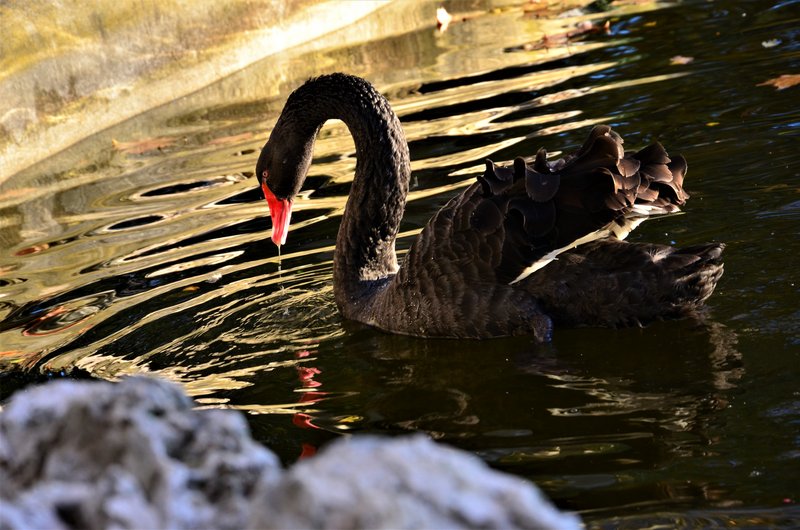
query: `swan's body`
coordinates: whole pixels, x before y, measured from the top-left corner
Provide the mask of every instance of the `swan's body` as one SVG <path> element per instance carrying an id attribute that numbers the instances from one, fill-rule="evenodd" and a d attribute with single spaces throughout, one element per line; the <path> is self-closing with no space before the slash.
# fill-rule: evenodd
<path id="1" fill-rule="evenodd" d="M 583 147 L 576 154 L 551 163 L 542 149 L 530 166 L 521 157 L 509 168 L 498 167 L 488 160 L 485 173 L 432 217 L 410 248 L 402 267 L 397 267 L 395 240 L 404 208 L 410 174 L 408 147 L 399 121 L 386 100 L 366 81 L 340 73 L 312 79 L 292 93 L 259 159 L 256 173 L 271 207 L 274 243 L 284 244 L 288 228 L 292 201 L 306 177 L 317 133 L 325 120 L 337 118 L 345 122 L 354 138 L 357 158 L 356 172 L 337 239 L 333 273 L 335 300 L 343 316 L 387 331 L 417 336 L 484 338 L 528 334 L 542 341 L 550 339 L 553 324 L 614 326 L 644 323 L 658 318 L 682 316 L 694 312 L 712 292 L 722 272 L 720 243 L 678 250 L 667 246 L 626 243 L 620 240 L 650 215 L 676 212 L 688 197 L 681 186 L 687 164 L 681 157 L 671 159 L 658 143 L 631 155 L 623 152 L 621 138 L 604 125 L 595 127 Z"/>

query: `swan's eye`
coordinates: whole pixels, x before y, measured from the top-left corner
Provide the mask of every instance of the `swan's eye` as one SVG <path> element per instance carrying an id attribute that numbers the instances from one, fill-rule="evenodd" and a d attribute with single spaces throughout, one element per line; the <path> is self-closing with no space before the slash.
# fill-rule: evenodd
<path id="1" fill-rule="evenodd" d="M 268 175 L 268 170 L 264 170 L 262 173 L 262 179 L 267 179 Z"/>

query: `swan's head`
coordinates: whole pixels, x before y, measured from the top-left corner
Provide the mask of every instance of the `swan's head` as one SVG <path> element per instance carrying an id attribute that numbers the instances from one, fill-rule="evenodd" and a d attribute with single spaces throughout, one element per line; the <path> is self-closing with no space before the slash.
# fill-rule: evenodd
<path id="1" fill-rule="evenodd" d="M 262 150 L 256 166 L 256 175 L 268 204 L 273 226 L 271 239 L 278 246 L 285 244 L 290 223 L 293 200 L 300 190 L 305 179 L 311 162 L 314 136 L 308 140 L 298 135 L 296 131 L 279 120 L 268 141 Z"/>

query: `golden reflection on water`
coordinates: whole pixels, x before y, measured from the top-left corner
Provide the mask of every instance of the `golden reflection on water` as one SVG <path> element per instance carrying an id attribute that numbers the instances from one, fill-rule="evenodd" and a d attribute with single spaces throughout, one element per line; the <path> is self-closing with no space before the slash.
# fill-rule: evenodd
<path id="1" fill-rule="evenodd" d="M 287 92 L 312 70 L 314 74 L 341 68 L 342 51 L 289 52 L 281 65 L 291 64 L 268 106 L 270 113 L 257 122 L 227 117 L 215 121 L 184 119 L 201 110 L 186 105 L 206 105 L 236 89 L 238 96 L 274 94 L 275 80 L 255 90 L 249 76 L 262 83 L 277 71 L 257 65 L 165 110 L 166 122 L 149 115 L 88 142 L 86 154 L 95 161 L 62 165 L 60 172 L 30 172 L 1 191 L 0 207 L 4 208 L 0 237 L 15 257 L 2 256 L 0 269 L 26 281 L 5 286 L 0 298 L 17 306 L 82 289 L 109 279 L 131 277 L 131 292 L 116 286 L 87 296 L 70 297 L 25 324 L 2 332 L 4 361 L 32 366 L 45 357 L 48 370 L 78 366 L 102 378 L 152 371 L 183 383 L 189 392 L 219 405 L 226 400 L 212 396 L 219 391 L 245 388 L 254 374 L 308 362 L 279 356 L 344 334 L 330 299 L 329 275 L 335 224 L 345 208 L 346 194 L 316 196 L 316 189 L 307 189 L 297 201 L 290 237 L 326 226 L 326 241 L 276 256 L 254 257 L 243 250 L 255 244 L 269 247 L 265 205 L 258 199 L 229 202 L 254 188 L 250 173 L 260 146 L 276 116 Z M 412 162 L 413 171 L 446 171 L 446 182 L 412 189 L 408 205 L 447 198 L 474 181 L 486 158 L 534 137 L 590 127 L 604 118 L 582 118 L 579 98 L 596 93 L 675 79 L 678 72 L 554 91 L 565 80 L 615 68 L 619 61 L 539 68 L 517 75 L 421 92 L 414 90 L 426 82 L 462 78 L 500 69 L 554 61 L 625 43 L 623 39 L 603 39 L 525 51 L 523 45 L 597 15 L 581 15 L 561 19 L 521 17 L 511 8 L 476 15 L 439 36 L 422 29 L 375 45 L 372 52 L 399 59 L 396 70 L 374 70 L 369 77 L 393 97 L 393 106 L 402 118 L 433 109 L 446 115 L 432 119 L 404 119 L 404 127 L 409 143 L 435 138 L 443 149 Z M 355 166 L 353 139 L 341 121 L 326 125 L 316 145 L 312 176 L 324 176 L 324 187 L 350 182 Z M 129 338 L 170 321 L 174 315 L 192 315 L 198 324 L 144 351 L 129 352 L 115 348 Z M 520 103 L 448 113 L 447 108 L 516 93 L 537 93 L 548 92 Z M 147 148 L 147 140 L 123 150 L 107 139 L 128 137 L 138 129 L 159 140 L 157 148 Z M 103 325 L 111 331 L 52 357 L 50 353 Z M 152 361 L 179 352 L 194 357 L 191 363 L 152 368 Z M 488 139 L 464 149 L 451 142 L 481 135 Z M 401 247 L 420 230 L 414 227 L 400 233 Z M 576 108 L 548 113 L 548 106 L 573 102 Z M 138 317 L 115 328 L 114 321 L 133 311 Z M 262 229 L 237 230 L 240 225 L 263 220 Z M 253 405 L 251 410 L 284 410 L 284 405 Z M 158 306 L 158 299 L 176 297 L 175 303 Z M 169 186 L 190 186 L 189 191 L 171 192 Z M 634 9 L 646 11 L 656 4 L 636 4 Z M 202 361 L 204 350 L 221 352 Z M 616 395 L 615 408 L 623 410 L 623 398 Z M 235 353 L 243 345 L 252 346 L 244 355 Z M 69 151 L 60 159 L 75 160 Z M 225 319 L 240 318 L 232 327 Z M 324 60 L 336 56 L 336 64 Z"/>
<path id="2" fill-rule="evenodd" d="M 216 97 L 227 97 L 234 84 L 240 96 L 253 91 L 251 77 L 262 83 L 273 69 L 251 68 L 161 112 L 171 120 L 160 131 L 149 115 L 97 136 L 79 149 L 66 152 L 42 167 L 43 172 L 23 173 L 0 189 L 0 207 L 3 211 L 0 240 L 11 253 L 0 258 L 0 269 L 11 282 L 0 290 L 0 301 L 13 302 L 1 313 L 8 317 L 11 308 L 88 287 L 110 278 L 134 276 L 145 270 L 142 280 L 153 284 L 121 296 L 113 289 L 84 297 L 74 297 L 37 316 L 33 331 L 19 335 L 18 328 L 2 331 L 4 362 L 32 364 L 82 334 L 152 300 L 203 285 L 221 284 L 173 305 L 144 314 L 137 321 L 47 362 L 53 368 L 76 365 L 94 370 L 106 377 L 147 369 L 147 355 L 130 362 L 96 358 L 96 351 L 151 323 L 231 295 L 241 289 L 270 288 L 269 273 L 227 283 L 224 278 L 278 264 L 278 257 L 243 259 L 242 247 L 265 238 L 263 232 L 235 231 L 241 221 L 264 218 L 267 209 L 258 201 L 221 204 L 253 187 L 247 175 L 266 132 L 260 124 L 225 119 L 216 126 L 229 128 L 230 142 L 209 138 L 208 122 L 182 124 L 176 113 L 193 114 L 186 104 L 206 105 Z M 544 68 L 519 76 L 474 83 L 418 94 L 412 88 L 429 80 L 456 77 L 581 54 L 612 44 L 613 40 L 580 42 L 548 49 L 497 53 L 498 48 L 514 48 L 587 18 L 520 18 L 518 11 L 508 7 L 498 12 L 477 14 L 441 35 L 415 30 L 406 40 L 390 39 L 373 47 L 392 57 L 414 56 L 416 60 L 393 71 L 375 71 L 370 78 L 389 92 L 402 93 L 392 102 L 400 115 L 492 98 L 509 92 L 542 90 L 572 76 L 587 75 L 614 65 L 607 62 L 568 67 Z M 452 182 L 413 190 L 409 197 L 410 204 L 438 196 L 449 196 L 470 183 L 486 157 L 538 134 L 585 126 L 595 120 L 577 120 L 579 109 L 548 114 L 546 98 L 522 104 L 458 113 L 439 119 L 410 121 L 404 124 L 410 142 L 437 136 L 446 147 L 449 139 L 481 134 L 505 134 L 504 138 L 466 149 L 447 148 L 445 153 L 413 161 L 413 171 L 464 166 L 451 172 Z M 324 161 L 313 166 L 312 173 L 326 175 L 328 185 L 349 182 L 354 168 L 352 140 L 342 123 L 327 126 L 316 145 L 315 156 Z M 344 210 L 346 195 L 316 197 L 311 189 L 297 202 L 296 211 L 313 213 L 292 225 L 293 234 L 338 218 Z M 102 139 L 124 138 L 137 129 L 170 141 L 151 151 L 119 151 Z M 343 55 L 331 49 L 311 52 L 293 51 L 285 57 L 294 67 L 301 56 L 307 70 L 298 70 L 280 86 L 295 85 L 311 67 L 317 74 L 335 67 L 319 68 L 318 57 Z M 333 251 L 330 244 L 293 252 L 280 258 L 281 264 Z M 199 182 L 202 186 L 180 194 L 159 193 L 166 186 Z M 537 115 L 503 122 L 497 120 L 532 107 L 543 107 Z M 279 92 L 266 122 L 272 123 L 286 92 Z M 413 53 L 398 53 L 398 46 L 412 45 Z M 520 136 L 506 134 L 515 128 L 528 130 Z M 402 232 L 403 239 L 417 234 L 418 228 Z M 297 273 L 293 265 L 282 271 L 287 276 Z M 561 100 L 582 95 L 576 92 L 560 95 Z M 637 4 L 636 9 L 652 9 L 656 4 Z M 198 385 L 210 393 L 216 384 Z M 227 231 L 223 237 L 202 237 Z M 174 371 L 173 379 L 188 380 Z"/>

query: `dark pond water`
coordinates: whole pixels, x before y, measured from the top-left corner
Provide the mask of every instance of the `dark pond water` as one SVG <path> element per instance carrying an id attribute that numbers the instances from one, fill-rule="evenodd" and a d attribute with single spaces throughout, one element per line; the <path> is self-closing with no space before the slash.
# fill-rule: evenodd
<path id="1" fill-rule="evenodd" d="M 800 2 L 701 2 L 676 5 L 620 4 L 612 11 L 565 22 L 610 20 L 610 33 L 585 33 L 563 46 L 556 37 L 543 48 L 537 18 L 518 7 L 474 14 L 439 35 L 430 27 L 353 47 L 272 58 L 210 88 L 227 94 L 225 104 L 204 105 L 202 97 L 179 101 L 84 142 L 0 185 L 0 398 L 41 375 L 71 371 L 109 380 L 131 373 L 153 372 L 181 382 L 202 404 L 246 410 L 255 435 L 290 462 L 343 434 L 426 432 L 437 439 L 475 453 L 495 467 L 534 480 L 562 507 L 578 511 L 595 527 L 689 526 L 788 527 L 800 525 L 800 276 L 800 86 L 783 89 L 758 85 L 783 74 L 800 74 Z M 305 76 L 339 68 L 369 77 L 385 91 L 401 116 L 410 143 L 415 180 L 398 247 L 405 250 L 426 219 L 475 176 L 487 155 L 500 162 L 531 155 L 542 145 L 551 151 L 575 149 L 593 123 L 611 123 L 633 148 L 657 139 L 689 160 L 687 188 L 692 195 L 683 215 L 645 223 L 630 238 L 686 245 L 716 240 L 726 242 L 726 273 L 711 301 L 707 323 L 663 322 L 644 329 L 558 329 L 552 344 L 540 346 L 527 339 L 476 342 L 428 341 L 391 336 L 341 320 L 333 304 L 331 280 L 332 247 L 354 166 L 352 142 L 341 123 L 325 127 L 283 257 L 268 240 L 270 223 L 252 175 L 257 153 L 289 92 Z"/>

